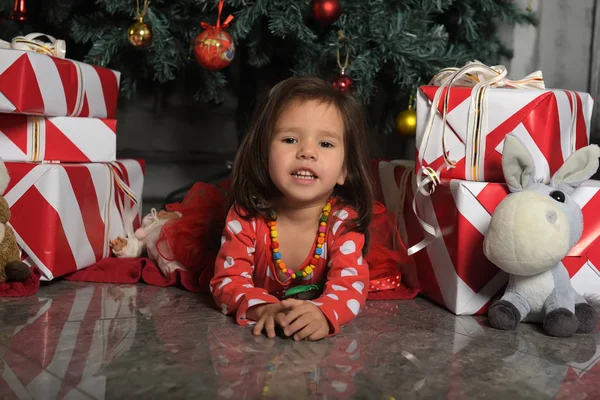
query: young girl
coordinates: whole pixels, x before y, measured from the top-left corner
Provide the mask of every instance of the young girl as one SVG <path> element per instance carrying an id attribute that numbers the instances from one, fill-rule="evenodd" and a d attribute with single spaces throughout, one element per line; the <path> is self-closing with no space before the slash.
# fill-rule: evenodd
<path id="1" fill-rule="evenodd" d="M 363 260 L 369 241 L 368 227 L 372 216 L 373 195 L 369 177 L 369 165 L 367 145 L 367 126 L 360 107 L 352 97 L 333 89 L 330 83 L 314 78 L 296 77 L 285 80 L 274 87 L 259 107 L 247 135 L 241 145 L 234 165 L 230 198 L 231 203 L 210 289 L 223 314 L 235 314 L 238 323 L 244 325 L 255 323 L 253 333 L 258 336 L 264 330 L 269 338 L 274 338 L 276 325 L 282 328 L 284 334 L 298 340 L 306 339 L 317 340 L 339 332 L 340 327 L 352 321 L 364 306 L 369 288 L 369 272 L 367 263 Z"/>

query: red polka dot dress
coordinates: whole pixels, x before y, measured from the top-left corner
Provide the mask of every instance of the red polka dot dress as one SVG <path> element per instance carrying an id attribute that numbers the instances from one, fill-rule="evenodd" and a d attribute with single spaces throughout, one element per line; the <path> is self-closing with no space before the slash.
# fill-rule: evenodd
<path id="1" fill-rule="evenodd" d="M 245 220 L 232 208 L 227 215 L 226 224 L 222 238 L 222 246 L 216 259 L 214 276 L 210 283 L 210 289 L 217 304 L 225 315 L 235 314 L 237 322 L 243 326 L 253 322 L 246 318 L 246 310 L 255 305 L 280 302 L 283 291 L 295 286 L 325 283 L 321 296 L 310 301 L 319 307 L 329 322 L 331 335 L 337 334 L 342 326 L 352 321 L 365 305 L 369 288 L 369 271 L 367 263 L 363 260 L 362 251 L 364 243 L 364 235 L 355 231 L 347 232 L 347 227 L 356 217 L 355 211 L 348 207 L 341 208 L 334 205 L 328 223 L 322 255 L 312 273 L 303 279 L 294 279 L 282 283 L 277 276 L 270 247 L 271 241 L 266 221 L 261 218 L 255 218 L 249 221 Z M 308 264 L 314 253 L 315 242 L 303 266 Z"/>

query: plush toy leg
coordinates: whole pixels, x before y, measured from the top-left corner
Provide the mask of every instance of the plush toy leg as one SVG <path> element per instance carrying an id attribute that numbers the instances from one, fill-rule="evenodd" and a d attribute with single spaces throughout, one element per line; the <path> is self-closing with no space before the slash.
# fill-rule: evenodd
<path id="1" fill-rule="evenodd" d="M 515 292 L 507 291 L 500 300 L 496 301 L 490 308 L 488 311 L 488 317 L 490 325 L 494 328 L 504 330 L 514 330 L 519 322 L 529 314 L 530 308 L 524 297 Z"/>
<path id="2" fill-rule="evenodd" d="M 594 331 L 598 325 L 600 321 L 600 315 L 594 307 L 586 302 L 575 304 L 575 315 L 579 323 L 579 326 L 576 332 L 579 333 L 584 333 L 588 334 Z"/>
<path id="3" fill-rule="evenodd" d="M 549 335 L 559 337 L 569 337 L 575 334 L 579 327 L 579 322 L 574 312 L 575 308 L 574 301 L 568 292 L 562 291 L 555 288 L 546 301 L 545 306 L 545 316 L 543 322 L 543 327 Z"/>

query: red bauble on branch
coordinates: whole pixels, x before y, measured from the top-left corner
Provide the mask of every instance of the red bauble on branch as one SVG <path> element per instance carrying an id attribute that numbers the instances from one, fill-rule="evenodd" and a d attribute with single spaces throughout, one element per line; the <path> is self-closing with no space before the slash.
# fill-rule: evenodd
<path id="1" fill-rule="evenodd" d="M 345 93 L 350 93 L 352 90 L 353 83 L 352 79 L 343 73 L 340 73 L 339 77 L 335 80 L 332 84 L 335 89 Z"/>
<path id="2" fill-rule="evenodd" d="M 313 16 L 321 25 L 330 25 L 336 21 L 341 14 L 341 7 L 340 0 L 313 0 L 312 6 L 312 10 Z"/>
<path id="3" fill-rule="evenodd" d="M 195 40 L 194 47 L 194 54 L 199 64 L 204 68 L 210 71 L 218 71 L 228 66 L 234 57 L 235 53 L 235 45 L 231 36 L 223 30 L 228 27 L 230 23 L 233 19 L 233 15 L 228 16 L 222 25 L 220 22 L 221 14 L 224 2 L 224 0 L 220 0 L 218 8 L 218 17 L 216 27 L 204 22 L 200 25 L 205 29 Z"/>

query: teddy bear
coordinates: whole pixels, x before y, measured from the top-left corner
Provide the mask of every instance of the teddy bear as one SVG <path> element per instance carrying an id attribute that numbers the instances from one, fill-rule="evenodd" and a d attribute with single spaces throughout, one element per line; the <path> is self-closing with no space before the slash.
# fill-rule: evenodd
<path id="1" fill-rule="evenodd" d="M 20 252 L 14 232 L 8 224 L 10 217 L 10 208 L 7 201 L 2 195 L 8 186 L 10 179 L 6 167 L 0 159 L 0 283 L 11 281 L 22 281 L 28 278 L 31 274 L 30 268 L 20 260 Z"/>

